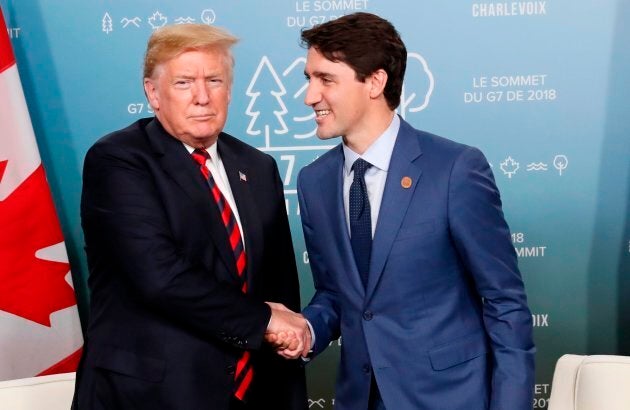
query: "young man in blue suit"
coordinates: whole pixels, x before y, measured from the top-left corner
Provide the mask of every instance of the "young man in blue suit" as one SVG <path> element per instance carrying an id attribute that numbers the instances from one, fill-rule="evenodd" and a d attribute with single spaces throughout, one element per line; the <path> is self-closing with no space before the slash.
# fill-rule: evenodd
<path id="1" fill-rule="evenodd" d="M 237 40 L 220 28 L 199 24 L 167 26 L 152 33 L 145 56 L 144 89 L 156 117 L 140 120 L 99 140 L 87 153 L 84 166 L 81 215 L 90 275 L 91 304 L 84 353 L 78 371 L 73 409 L 228 410 L 282 409 L 307 410 L 304 372 L 301 363 L 280 358 L 262 341 L 268 332 L 290 333 L 309 344 L 307 321 L 283 308 L 300 309 L 298 280 L 280 176 L 273 158 L 223 132 L 231 92 L 233 60 L 230 48 Z M 299 344 L 284 346 L 301 350 Z"/>
<path id="2" fill-rule="evenodd" d="M 301 37 L 308 50 L 305 72 L 309 82 L 305 100 L 316 112 L 317 134 L 322 140 L 342 136 L 342 143 L 302 170 L 297 183 L 303 227 L 316 289 L 314 297 L 303 313 L 314 329 L 313 355 L 321 353 L 333 339 L 343 338 L 335 405 L 337 409 L 447 410 L 529 410 L 532 406 L 534 379 L 534 352 L 531 316 L 500 198 L 489 164 L 479 150 L 415 129 L 396 115 L 406 64 L 407 51 L 394 27 L 384 19 L 367 13 L 354 13 L 304 31 Z"/>

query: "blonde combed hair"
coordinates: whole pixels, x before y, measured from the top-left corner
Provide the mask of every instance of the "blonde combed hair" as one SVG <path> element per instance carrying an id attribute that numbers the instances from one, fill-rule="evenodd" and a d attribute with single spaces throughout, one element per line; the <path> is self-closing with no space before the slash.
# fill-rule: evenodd
<path id="1" fill-rule="evenodd" d="M 215 51 L 223 52 L 227 60 L 231 82 L 234 59 L 231 52 L 231 47 L 238 42 L 237 38 L 222 28 L 200 24 L 182 24 L 162 27 L 154 32 L 149 39 L 144 59 L 143 70 L 143 78 L 151 78 L 155 73 L 156 67 L 170 60 L 187 51 Z"/>

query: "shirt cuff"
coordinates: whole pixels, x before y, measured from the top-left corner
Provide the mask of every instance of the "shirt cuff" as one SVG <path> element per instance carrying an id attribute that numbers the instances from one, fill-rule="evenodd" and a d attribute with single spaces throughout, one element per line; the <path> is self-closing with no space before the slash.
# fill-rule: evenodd
<path id="1" fill-rule="evenodd" d="M 315 343 L 316 336 L 312 326 L 309 320 L 305 318 L 307 325 L 308 325 L 311 336 L 311 343 L 310 347 L 309 354 L 307 357 L 303 357 L 301 358 L 304 363 L 306 363 L 310 361 L 312 357 L 313 350 Z"/>

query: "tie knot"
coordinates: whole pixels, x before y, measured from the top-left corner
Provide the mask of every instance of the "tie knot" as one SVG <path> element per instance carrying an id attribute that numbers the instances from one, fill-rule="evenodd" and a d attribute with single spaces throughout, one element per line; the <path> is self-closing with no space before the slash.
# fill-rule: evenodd
<path id="1" fill-rule="evenodd" d="M 373 165 L 366 161 L 361 158 L 359 158 L 354 162 L 352 166 L 352 170 L 354 171 L 354 177 L 357 178 L 361 178 L 365 175 L 366 170 L 372 166 Z"/>
<path id="2" fill-rule="evenodd" d="M 210 156 L 208 152 L 204 149 L 195 149 L 191 154 L 194 160 L 200 165 L 205 165 L 206 160 L 210 158 Z"/>

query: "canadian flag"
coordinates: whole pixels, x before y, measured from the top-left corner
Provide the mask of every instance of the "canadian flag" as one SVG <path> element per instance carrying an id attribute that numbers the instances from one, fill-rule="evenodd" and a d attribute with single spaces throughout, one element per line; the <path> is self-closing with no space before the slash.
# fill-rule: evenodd
<path id="1" fill-rule="evenodd" d="M 2 11 L 0 9 L 0 380 L 75 371 L 82 351 L 83 341 L 68 259 L 61 229 L 40 157 Z"/>

